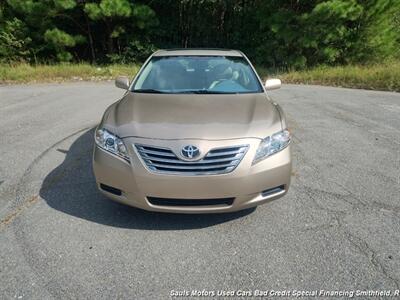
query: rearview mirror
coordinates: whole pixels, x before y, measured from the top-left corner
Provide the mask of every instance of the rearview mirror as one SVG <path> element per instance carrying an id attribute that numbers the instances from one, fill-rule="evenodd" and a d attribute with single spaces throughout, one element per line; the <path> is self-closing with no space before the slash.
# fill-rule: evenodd
<path id="1" fill-rule="evenodd" d="M 266 79 L 265 85 L 265 89 L 268 90 L 272 90 L 279 89 L 281 86 L 281 80 L 279 79 L 268 79 L 267 81 Z"/>
<path id="2" fill-rule="evenodd" d="M 129 79 L 128 77 L 124 76 L 120 76 L 116 78 L 115 82 L 115 86 L 119 88 L 127 90 L 128 89 L 130 84 Z"/>

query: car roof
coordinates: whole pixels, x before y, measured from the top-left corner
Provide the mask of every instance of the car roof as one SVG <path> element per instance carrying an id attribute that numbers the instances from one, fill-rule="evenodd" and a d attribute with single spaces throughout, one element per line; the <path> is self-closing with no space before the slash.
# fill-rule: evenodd
<path id="1" fill-rule="evenodd" d="M 160 50 L 154 53 L 153 56 L 208 56 L 232 56 L 241 57 L 243 56 L 242 52 L 238 51 L 239 50 L 223 49 L 201 48 L 185 48 L 181 49 L 168 49 Z"/>

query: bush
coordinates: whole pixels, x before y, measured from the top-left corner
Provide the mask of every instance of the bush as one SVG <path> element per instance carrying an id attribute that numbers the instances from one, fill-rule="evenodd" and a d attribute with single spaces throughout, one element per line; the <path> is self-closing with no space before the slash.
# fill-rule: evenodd
<path id="1" fill-rule="evenodd" d="M 0 62 L 9 62 L 7 63 L 28 61 L 30 56 L 30 52 L 29 47 L 31 42 L 31 38 L 27 36 L 27 30 L 23 23 L 17 18 L 13 18 L 12 20 L 6 21 L 0 30 Z"/>

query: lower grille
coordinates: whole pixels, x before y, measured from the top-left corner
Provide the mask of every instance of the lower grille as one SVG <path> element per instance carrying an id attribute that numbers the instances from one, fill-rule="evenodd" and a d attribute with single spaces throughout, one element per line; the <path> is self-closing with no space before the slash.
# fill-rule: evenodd
<path id="1" fill-rule="evenodd" d="M 228 198 L 206 199 L 179 199 L 167 198 L 151 197 L 147 197 L 148 200 L 151 204 L 159 206 L 222 206 L 220 205 L 230 206 L 233 204 L 234 198 Z"/>
<path id="2" fill-rule="evenodd" d="M 149 169 L 156 172 L 163 173 L 190 175 L 210 175 L 223 174 L 231 172 L 236 168 L 248 150 L 249 145 L 232 146 L 221 148 L 216 148 L 209 151 L 201 160 L 195 161 L 185 161 L 176 156 L 171 149 L 152 146 L 140 145 L 135 145 L 141 157 Z"/>

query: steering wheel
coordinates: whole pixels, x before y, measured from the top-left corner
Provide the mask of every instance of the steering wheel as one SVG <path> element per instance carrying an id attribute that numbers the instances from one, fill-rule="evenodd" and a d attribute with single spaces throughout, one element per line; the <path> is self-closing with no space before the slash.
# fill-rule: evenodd
<path id="1" fill-rule="evenodd" d="M 211 84 L 208 89 L 210 90 L 214 88 L 225 81 L 231 80 L 229 79 L 220 79 L 218 80 L 217 80 L 212 83 Z"/>

